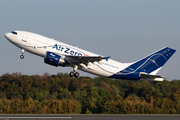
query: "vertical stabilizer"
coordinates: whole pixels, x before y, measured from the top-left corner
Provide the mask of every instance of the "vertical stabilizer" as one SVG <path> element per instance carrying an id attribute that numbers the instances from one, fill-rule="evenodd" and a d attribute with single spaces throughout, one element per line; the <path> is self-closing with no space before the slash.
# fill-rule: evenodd
<path id="1" fill-rule="evenodd" d="M 156 74 L 169 59 L 175 52 L 177 50 L 172 49 L 168 47 L 165 47 L 137 61 L 126 67 L 126 68 L 111 76 L 110 76 L 111 78 L 126 79 L 138 80 L 141 79 L 147 79 L 155 81 L 163 81 L 164 78 L 165 77 L 156 75 Z"/>
<path id="2" fill-rule="evenodd" d="M 166 47 L 162 49 L 142 59 L 141 59 L 128 67 L 122 71 L 124 71 L 124 73 L 135 72 L 144 72 L 149 74 L 153 73 L 151 74 L 156 74 L 161 68 L 169 59 L 175 52 L 177 50 L 172 49 L 168 47 Z"/>

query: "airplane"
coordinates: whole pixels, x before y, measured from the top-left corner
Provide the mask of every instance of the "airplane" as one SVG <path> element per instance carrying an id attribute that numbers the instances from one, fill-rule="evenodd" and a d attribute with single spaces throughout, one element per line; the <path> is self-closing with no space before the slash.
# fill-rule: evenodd
<path id="1" fill-rule="evenodd" d="M 13 31 L 5 34 L 6 39 L 10 41 L 13 44 L 21 49 L 22 55 L 19 56 L 23 60 L 25 51 L 26 51 L 44 58 L 44 63 L 57 67 L 59 66 L 66 67 L 71 67 L 74 69 L 69 74 L 70 77 L 75 77 L 75 78 L 79 77 L 79 73 L 77 71 L 78 69 L 95 75 L 102 76 L 110 78 L 130 80 L 135 80 L 158 81 L 162 81 L 166 78 L 164 76 L 156 75 L 157 73 L 175 52 L 176 50 L 173 49 L 168 47 L 165 47 L 139 60 L 131 63 L 123 63 L 110 59 L 110 57 L 106 57 L 75 47 L 72 46 L 64 43 L 35 33 L 23 31 Z"/>

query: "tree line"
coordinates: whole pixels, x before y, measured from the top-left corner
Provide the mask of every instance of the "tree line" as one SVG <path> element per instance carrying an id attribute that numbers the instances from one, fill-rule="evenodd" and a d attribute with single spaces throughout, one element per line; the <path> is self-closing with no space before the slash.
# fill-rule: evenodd
<path id="1" fill-rule="evenodd" d="M 57 73 L 57 75 L 49 75 L 47 72 L 43 75 L 21 75 L 21 73 L 11 73 L 13 74 L 5 73 L 0 78 L 0 113 L 6 114 L 13 113 L 47 114 L 112 114 L 180 114 L 180 80 L 176 80 L 159 82 L 135 81 L 129 80 L 122 80 L 99 77 L 94 78 L 86 77 L 82 76 L 78 78 L 74 78 L 70 77 L 67 73 Z"/>

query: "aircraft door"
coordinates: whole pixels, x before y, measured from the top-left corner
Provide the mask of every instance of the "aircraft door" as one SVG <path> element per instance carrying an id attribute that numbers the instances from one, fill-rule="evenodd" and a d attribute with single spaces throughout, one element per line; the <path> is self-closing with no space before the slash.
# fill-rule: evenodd
<path id="1" fill-rule="evenodd" d="M 28 42 L 28 40 L 29 34 L 25 33 L 22 39 L 23 42 Z"/>

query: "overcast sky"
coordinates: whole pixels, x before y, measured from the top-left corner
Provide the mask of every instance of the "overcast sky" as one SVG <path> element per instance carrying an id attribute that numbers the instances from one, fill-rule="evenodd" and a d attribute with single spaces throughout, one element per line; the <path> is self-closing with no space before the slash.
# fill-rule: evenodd
<path id="1" fill-rule="evenodd" d="M 23 74 L 32 75 L 38 74 L 41 75 L 46 72 L 51 74 L 63 73 L 72 71 L 72 68 L 55 67 L 45 64 L 43 58 L 37 56 L 29 53 L 25 52 L 25 57 L 22 61 L 19 56 L 21 55 L 21 50 L 5 39 L 4 34 L 16 30 L 20 30 L 34 32 L 74 46 L 105 56 L 111 56 L 112 59 L 122 62 L 133 62 L 162 48 L 163 47 L 167 46 L 177 50 L 175 54 L 170 59 L 158 73 L 160 75 L 166 76 L 167 80 L 180 79 L 180 57 L 179 53 L 180 49 L 180 0 L 0 0 L 1 4 L 0 5 L 0 50 L 1 57 L 0 68 L 0 75 L 7 73 L 20 72 Z M 81 75 L 95 77 L 95 76 L 84 72 L 80 72 Z"/>

